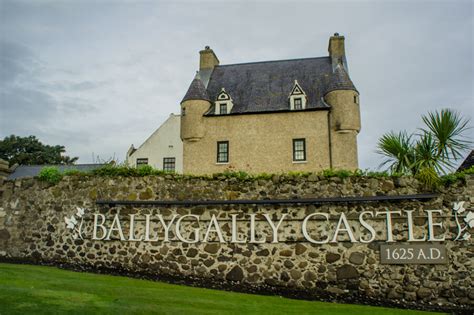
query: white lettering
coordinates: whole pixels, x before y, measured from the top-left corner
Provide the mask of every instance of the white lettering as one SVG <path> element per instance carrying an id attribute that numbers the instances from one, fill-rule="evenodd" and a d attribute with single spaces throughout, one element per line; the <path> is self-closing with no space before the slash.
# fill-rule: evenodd
<path id="1" fill-rule="evenodd" d="M 411 242 L 417 242 L 424 241 L 426 240 L 426 236 L 423 236 L 423 238 L 417 239 L 414 236 L 413 219 L 413 215 L 414 210 L 403 210 L 405 211 L 407 215 L 408 231 L 408 241 Z"/>
<path id="2" fill-rule="evenodd" d="M 209 223 L 209 225 L 206 232 L 204 237 L 203 242 L 208 242 L 209 235 L 211 231 L 216 233 L 219 239 L 220 244 L 221 243 L 225 243 L 220 227 L 217 220 L 216 216 L 213 214 Z M 214 229 L 213 227 L 214 225 Z"/>
<path id="3" fill-rule="evenodd" d="M 445 235 L 442 236 L 442 238 L 436 238 L 434 234 L 434 227 L 436 226 L 442 228 L 443 228 L 443 223 L 441 222 L 434 223 L 433 220 L 433 213 L 437 213 L 442 214 L 442 210 L 426 210 L 426 211 L 428 215 L 428 241 L 445 241 Z"/>
<path id="4" fill-rule="evenodd" d="M 151 214 L 146 214 L 145 217 L 146 217 L 145 228 L 145 236 L 144 241 L 158 241 L 158 237 L 157 237 L 154 239 L 150 239 L 150 228 L 151 218 L 150 220 Z"/>
<path id="5" fill-rule="evenodd" d="M 246 243 L 247 239 L 248 238 L 246 238 L 242 240 L 238 240 L 238 235 L 237 222 L 237 218 L 238 214 L 233 214 L 231 215 L 232 221 L 232 232 L 231 243 L 237 243 L 242 244 Z"/>
<path id="6" fill-rule="evenodd" d="M 139 236 L 141 237 L 139 239 L 135 238 L 135 233 L 134 229 L 135 225 L 135 214 L 131 214 L 130 216 L 130 220 L 129 237 L 129 241 L 139 241 L 143 240 L 143 236 Z"/>
<path id="7" fill-rule="evenodd" d="M 182 220 L 187 217 L 194 217 L 199 225 L 199 216 L 191 214 L 187 214 L 189 215 L 185 215 L 179 218 L 176 223 L 176 235 L 179 240 L 186 243 L 190 244 L 199 242 L 199 228 L 195 228 L 193 232 L 194 232 L 194 239 L 192 240 L 185 239 L 182 235 L 180 229 L 180 225 Z"/>
<path id="8" fill-rule="evenodd" d="M 271 219 L 269 214 L 264 214 L 264 216 L 267 220 L 269 224 L 272 229 L 273 235 L 273 239 L 272 243 L 278 243 L 278 229 L 279 227 L 282 223 L 287 215 L 288 214 L 283 214 L 282 218 L 281 218 L 276 226 L 274 224 L 272 220 Z"/>
<path id="9" fill-rule="evenodd" d="M 307 226 L 308 220 L 314 216 L 318 216 L 317 215 L 325 217 L 327 223 L 329 224 L 329 215 L 326 213 L 313 213 L 309 215 L 303 220 L 302 227 L 302 232 L 306 240 L 312 243 L 317 244 L 324 244 L 328 243 L 329 239 L 329 236 L 327 236 L 327 238 L 325 240 L 321 241 L 314 240 L 309 234 L 307 230 Z"/>
<path id="10" fill-rule="evenodd" d="M 439 249 L 435 248 L 430 248 L 430 253 L 431 259 L 439 259 L 441 256 L 441 251 Z M 436 253 L 436 257 L 435 255 Z"/>
<path id="11" fill-rule="evenodd" d="M 119 234 L 121 242 L 122 241 L 126 240 L 123 233 L 119 217 L 118 213 L 117 215 L 116 213 L 112 222 L 107 236 L 105 239 L 106 240 L 110 240 L 110 238 L 112 234 L 113 231 L 117 231 Z"/>
<path id="12" fill-rule="evenodd" d="M 92 240 L 102 240 L 106 237 L 107 231 L 107 230 L 104 225 L 105 221 L 105 215 L 101 214 L 94 214 L 94 224 Z M 99 238 L 97 235 L 97 228 L 100 228 L 102 231 L 102 237 Z M 98 221 L 98 217 L 102 218 L 101 219 L 101 223 L 99 225 Z"/>
<path id="13" fill-rule="evenodd" d="M 425 254 L 422 248 L 420 248 L 417 258 L 419 260 L 421 256 L 423 260 L 424 258 L 425 260 L 428 259 Z"/>
<path id="14" fill-rule="evenodd" d="M 386 216 L 387 238 L 386 242 L 394 242 L 393 238 L 392 229 L 392 214 L 396 214 L 401 215 L 401 211 L 386 211 L 384 212 L 376 212 L 375 216 L 376 215 L 377 216 L 380 214 L 385 214 Z"/>
<path id="15" fill-rule="evenodd" d="M 255 220 L 256 214 L 250 214 L 250 243 L 265 243 L 265 239 L 257 240 L 254 238 L 256 237 L 255 230 Z"/>
<path id="16" fill-rule="evenodd" d="M 175 214 L 171 219 L 167 225 L 162 216 L 163 215 L 159 215 L 157 216 L 164 229 L 164 238 L 163 242 L 169 242 L 169 231 L 171 226 L 178 215 Z"/>
<path id="17" fill-rule="evenodd" d="M 331 241 L 331 243 L 336 243 L 337 241 L 338 234 L 342 231 L 348 232 L 347 233 L 352 243 L 357 242 L 357 241 L 354 236 L 351 228 L 344 213 L 341 213 L 338 223 L 335 230 L 333 238 Z M 341 222 L 344 226 L 344 228 L 341 228 Z"/>
<path id="18" fill-rule="evenodd" d="M 364 228 L 368 230 L 371 236 L 368 240 L 364 240 L 361 233 L 360 240 L 360 242 L 363 243 L 370 243 L 375 240 L 376 234 L 376 233 L 373 227 L 364 220 L 364 215 L 369 214 L 372 218 L 374 215 L 372 211 L 363 211 L 359 216 L 359 221 Z"/>

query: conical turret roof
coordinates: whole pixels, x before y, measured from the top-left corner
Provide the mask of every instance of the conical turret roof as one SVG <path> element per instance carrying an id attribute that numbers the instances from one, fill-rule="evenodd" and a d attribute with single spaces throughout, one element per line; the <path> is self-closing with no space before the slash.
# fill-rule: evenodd
<path id="1" fill-rule="evenodd" d="M 328 93 L 335 90 L 353 90 L 357 92 L 358 92 L 350 78 L 344 67 L 340 64 L 338 64 L 335 68 L 332 75 L 331 76 L 328 86 L 327 85 L 326 93 Z"/>
<path id="2" fill-rule="evenodd" d="M 210 101 L 210 99 L 205 87 L 202 81 L 198 72 L 195 77 L 191 83 L 184 97 L 181 102 L 181 103 L 188 100 L 205 100 Z"/>

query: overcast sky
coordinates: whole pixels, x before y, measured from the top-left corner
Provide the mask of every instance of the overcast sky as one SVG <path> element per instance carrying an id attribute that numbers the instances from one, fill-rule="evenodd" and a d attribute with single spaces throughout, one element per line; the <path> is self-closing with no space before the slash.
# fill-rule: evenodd
<path id="1" fill-rule="evenodd" d="M 200 49 L 207 45 L 211 46 L 223 64 L 308 57 L 326 56 L 329 36 L 337 31 L 346 37 L 346 51 L 351 77 L 360 93 L 362 129 L 358 137 L 360 168 L 377 168 L 382 158 L 374 152 L 378 138 L 390 130 L 414 131 L 421 126 L 421 115 L 440 108 L 454 108 L 470 119 L 474 118 L 473 17 L 473 1 L 338 1 L 324 2 L 264 1 L 202 2 L 114 1 L 0 1 L 0 138 L 13 134 L 22 136 L 35 135 L 44 143 L 65 145 L 69 156 L 80 156 L 79 163 L 91 163 L 94 155 L 106 160 L 114 156 L 123 161 L 129 145 L 139 146 L 172 113 L 179 113 L 179 104 L 198 68 Z"/>

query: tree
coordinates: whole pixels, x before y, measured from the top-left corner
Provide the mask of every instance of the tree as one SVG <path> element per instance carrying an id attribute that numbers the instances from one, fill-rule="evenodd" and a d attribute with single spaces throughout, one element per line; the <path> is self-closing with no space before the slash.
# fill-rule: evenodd
<path id="1" fill-rule="evenodd" d="M 464 134 L 467 133 L 469 120 L 463 118 L 456 112 L 449 109 L 444 109 L 439 112 L 436 111 L 425 116 L 421 116 L 426 128 L 421 128 L 417 134 L 408 134 L 404 131 L 398 133 L 392 132 L 383 135 L 379 140 L 376 152 L 386 157 L 380 167 L 388 165 L 389 170 L 393 173 L 410 174 L 432 179 L 449 170 L 455 165 L 452 163 L 462 157 L 463 152 L 470 148 L 471 143 Z"/>
<path id="2" fill-rule="evenodd" d="M 22 137 L 12 135 L 0 140 L 0 158 L 8 161 L 10 165 L 17 163 L 21 165 L 34 165 L 57 164 L 74 164 L 78 159 L 78 157 L 71 157 L 63 155 L 65 152 L 65 146 L 57 145 L 52 146 L 43 144 L 34 136 Z"/>

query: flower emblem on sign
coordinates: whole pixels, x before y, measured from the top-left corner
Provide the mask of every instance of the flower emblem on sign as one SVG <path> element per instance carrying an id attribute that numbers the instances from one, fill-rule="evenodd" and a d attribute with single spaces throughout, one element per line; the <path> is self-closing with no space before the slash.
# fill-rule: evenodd
<path id="1" fill-rule="evenodd" d="M 458 216 L 466 212 L 466 210 L 464 207 L 465 201 L 460 202 L 454 202 L 453 209 L 455 218 L 458 229 L 458 233 L 455 240 L 470 240 L 471 234 L 467 230 L 474 227 L 474 211 L 467 211 L 467 213 L 463 219 Z"/>
<path id="2" fill-rule="evenodd" d="M 79 239 L 77 238 L 83 239 L 81 231 L 82 226 L 83 222 L 83 218 L 85 213 L 85 208 L 76 207 L 76 213 L 69 217 L 64 217 L 65 225 L 66 223 L 66 228 L 72 231 L 73 231 L 73 238 L 75 239 Z"/>

